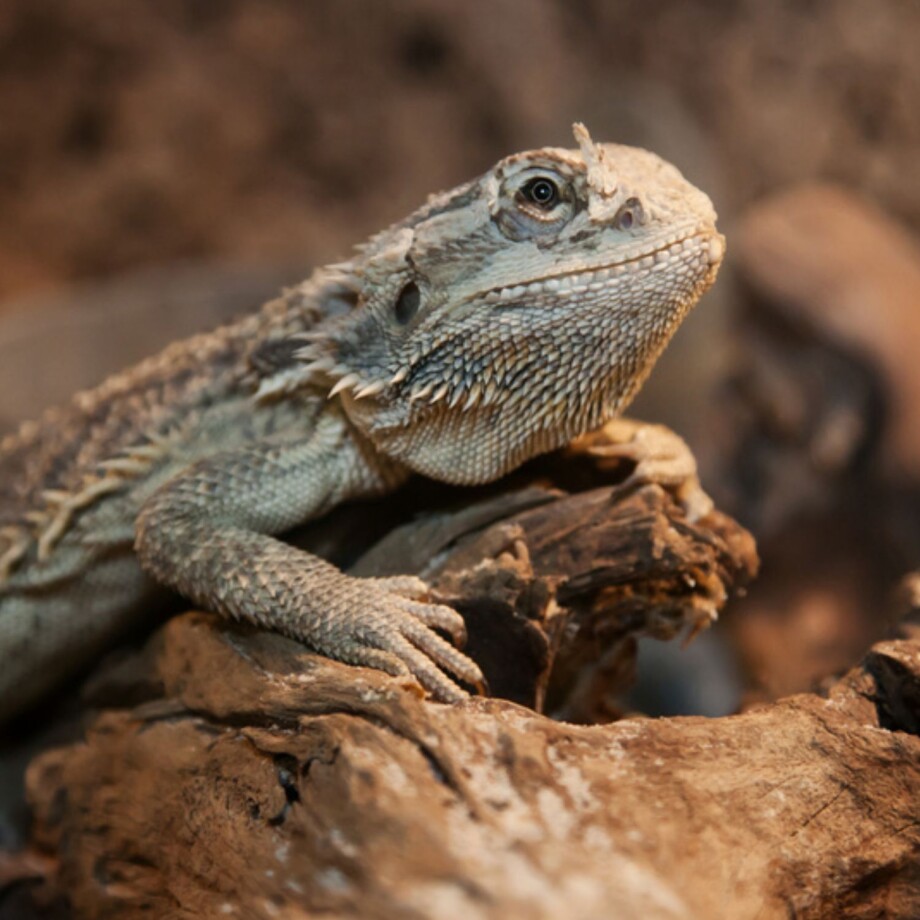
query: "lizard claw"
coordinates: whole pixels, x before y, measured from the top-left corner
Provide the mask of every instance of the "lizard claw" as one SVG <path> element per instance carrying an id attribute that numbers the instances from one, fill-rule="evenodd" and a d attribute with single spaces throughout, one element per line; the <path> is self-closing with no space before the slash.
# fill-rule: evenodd
<path id="1" fill-rule="evenodd" d="M 395 676 L 413 676 L 438 700 L 455 703 L 469 695 L 450 675 L 484 693 L 485 681 L 478 664 L 434 631 L 440 629 L 448 633 L 458 645 L 466 640 L 465 624 L 459 613 L 447 606 L 419 601 L 416 597 L 429 595 L 428 586 L 420 579 L 410 576 L 397 577 L 361 580 L 362 586 L 373 587 L 373 598 L 369 606 L 374 613 L 354 631 L 352 641 L 336 650 L 335 657 L 353 664 L 373 667 Z"/>

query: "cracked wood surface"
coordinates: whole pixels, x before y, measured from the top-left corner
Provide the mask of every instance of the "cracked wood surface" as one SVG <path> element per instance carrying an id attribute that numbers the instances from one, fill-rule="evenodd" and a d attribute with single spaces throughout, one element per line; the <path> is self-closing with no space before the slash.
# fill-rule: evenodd
<path id="1" fill-rule="evenodd" d="M 52 858 L 46 889 L 67 894 L 81 915 L 104 917 L 527 917 L 759 918 L 916 917 L 918 906 L 920 747 L 912 705 L 920 686 L 920 642 L 884 642 L 824 697 L 804 694 L 730 718 L 631 719 L 592 727 L 556 721 L 506 699 L 475 699 L 451 707 L 424 701 L 396 680 L 313 656 L 289 639 L 228 624 L 208 614 L 188 614 L 171 621 L 134 660 L 96 680 L 95 697 L 109 705 L 90 726 L 85 742 L 45 754 L 31 766 L 27 785 L 36 816 L 34 850 Z M 424 544 L 433 563 L 426 574 L 471 620 L 470 651 L 489 675 L 512 674 L 501 693 L 534 703 L 549 685 L 548 701 L 601 719 L 605 697 L 620 688 L 624 670 L 597 668 L 593 695 L 572 674 L 587 667 L 589 647 L 598 657 L 640 631 L 671 636 L 748 577 L 755 565 L 750 537 L 717 513 L 691 527 L 659 487 L 611 488 L 571 495 L 534 489 L 431 516 L 396 530 L 357 565 L 366 572 Z M 132 692 L 148 698 L 132 708 L 125 708 Z"/>
<path id="2" fill-rule="evenodd" d="M 355 672 L 299 651 L 287 640 L 266 634 L 243 637 L 205 615 L 186 615 L 166 627 L 157 657 L 170 702 L 102 715 L 82 745 L 48 754 L 33 765 L 29 780 L 43 844 L 61 858 L 60 880 L 88 916 L 228 916 L 521 917 L 640 916 L 654 918 L 916 917 L 919 843 L 920 740 L 885 719 L 891 696 L 920 682 L 920 643 L 898 642 L 875 648 L 872 657 L 914 662 L 899 688 L 877 684 L 868 661 L 835 686 L 827 699 L 807 694 L 731 718 L 630 719 L 606 726 L 563 725 L 507 701 L 477 699 L 455 707 L 426 703 L 373 672 Z"/>

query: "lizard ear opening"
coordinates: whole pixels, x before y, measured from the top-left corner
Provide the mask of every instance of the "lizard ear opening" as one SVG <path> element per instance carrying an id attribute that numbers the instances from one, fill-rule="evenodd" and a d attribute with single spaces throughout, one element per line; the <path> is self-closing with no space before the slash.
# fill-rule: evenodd
<path id="1" fill-rule="evenodd" d="M 401 290 L 394 306 L 394 315 L 397 323 L 404 326 L 411 322 L 417 314 L 421 303 L 421 294 L 417 284 L 409 281 Z"/>

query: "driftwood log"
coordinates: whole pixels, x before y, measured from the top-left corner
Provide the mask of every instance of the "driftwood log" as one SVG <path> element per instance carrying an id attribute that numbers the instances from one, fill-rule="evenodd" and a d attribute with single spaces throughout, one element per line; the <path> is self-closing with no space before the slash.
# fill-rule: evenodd
<path id="1" fill-rule="evenodd" d="M 90 693 L 102 709 L 79 744 L 45 753 L 29 768 L 28 789 L 35 815 L 34 852 L 48 856 L 44 896 L 67 900 L 79 916 L 100 917 L 634 918 L 917 917 L 920 880 L 920 725 L 920 641 L 883 643 L 825 696 L 801 696 L 731 718 L 628 719 L 590 726 L 551 718 L 538 710 L 587 723 L 610 720 L 633 666 L 632 644 L 639 633 L 666 637 L 704 625 L 757 567 L 752 539 L 718 512 L 691 526 L 665 492 L 650 486 L 597 488 L 575 494 L 532 487 L 413 521 L 389 533 L 353 567 L 361 573 L 418 570 L 468 618 L 471 652 L 483 666 L 495 697 L 449 706 L 426 702 L 412 684 L 330 662 L 283 638 L 193 612 L 170 621 L 138 655 L 96 678 Z"/>

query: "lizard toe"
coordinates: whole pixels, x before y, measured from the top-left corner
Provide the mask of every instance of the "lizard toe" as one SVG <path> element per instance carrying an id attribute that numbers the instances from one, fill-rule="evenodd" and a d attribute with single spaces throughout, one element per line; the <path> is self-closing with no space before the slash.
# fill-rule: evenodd
<path id="1" fill-rule="evenodd" d="M 478 665 L 470 658 L 461 652 L 424 624 L 418 623 L 411 625 L 403 630 L 403 635 L 423 653 L 440 667 L 448 671 L 470 685 L 479 688 L 484 687 L 484 677 Z"/>
<path id="2" fill-rule="evenodd" d="M 365 645 L 355 644 L 352 648 L 343 651 L 342 658 L 355 665 L 367 667 L 381 671 L 394 677 L 409 677 L 413 676 L 409 667 L 397 654 L 383 649 L 373 648 Z"/>
<path id="3" fill-rule="evenodd" d="M 386 649 L 400 658 L 407 666 L 412 675 L 439 701 L 450 703 L 460 701 L 467 698 L 468 694 L 437 666 L 434 656 L 430 657 L 426 650 L 414 644 L 401 634 L 390 634 L 386 640 Z M 452 652 L 459 655 L 449 644 L 435 634 L 426 630 L 432 638 L 439 641 Z"/>
<path id="4" fill-rule="evenodd" d="M 430 595 L 430 588 L 424 580 L 416 576 L 409 575 L 379 577 L 367 580 L 383 590 L 414 601 L 426 601 Z"/>
<path id="5" fill-rule="evenodd" d="M 439 628 L 449 634 L 457 646 L 463 646 L 468 638 L 465 623 L 462 616 L 454 609 L 445 605 L 409 602 L 404 605 L 407 612 L 411 614 L 417 621 L 427 627 Z"/>

